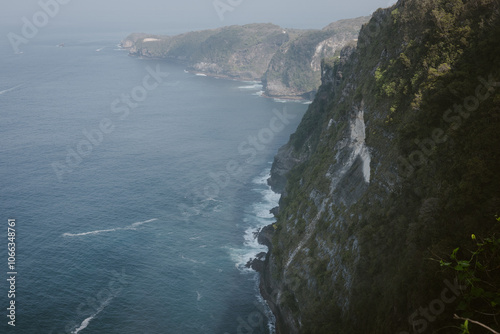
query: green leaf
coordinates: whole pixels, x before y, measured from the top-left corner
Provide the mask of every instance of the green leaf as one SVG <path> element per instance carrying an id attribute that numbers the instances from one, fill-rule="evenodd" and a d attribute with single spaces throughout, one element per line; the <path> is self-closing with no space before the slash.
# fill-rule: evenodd
<path id="1" fill-rule="evenodd" d="M 465 320 L 464 324 L 462 325 L 463 333 L 464 334 L 468 334 L 470 333 L 468 328 L 468 324 L 469 324 L 468 320 Z"/>
<path id="2" fill-rule="evenodd" d="M 440 266 L 443 266 L 441 267 L 445 266 L 449 266 L 453 263 L 449 262 L 444 262 L 442 259 L 440 262 Z"/>
<path id="3" fill-rule="evenodd" d="M 459 261 L 458 264 L 466 268 L 470 266 L 470 265 L 469 261 L 461 260 L 463 261 Z"/>

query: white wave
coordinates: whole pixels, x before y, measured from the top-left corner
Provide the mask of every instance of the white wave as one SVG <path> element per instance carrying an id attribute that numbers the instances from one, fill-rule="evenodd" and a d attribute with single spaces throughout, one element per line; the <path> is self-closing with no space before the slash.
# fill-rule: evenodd
<path id="1" fill-rule="evenodd" d="M 231 258 L 235 264 L 235 267 L 239 270 L 243 272 L 253 272 L 253 269 L 245 267 L 250 260 L 254 259 L 257 254 L 268 251 L 267 247 L 258 243 L 256 236 L 256 232 L 260 229 L 253 226 L 245 229 L 244 239 L 244 243 L 242 248 L 228 248 L 229 253 Z"/>
<path id="2" fill-rule="evenodd" d="M 136 222 L 128 226 L 124 227 L 110 229 L 98 230 L 88 232 L 78 233 L 72 234 L 74 233 L 65 233 L 61 235 L 64 237 L 74 237 L 90 235 L 95 235 L 103 233 L 119 231 L 120 230 L 135 230 L 140 226 L 147 223 L 148 223 L 159 220 L 156 218 L 152 218 L 154 219 L 146 220 L 147 221 Z"/>
<path id="3" fill-rule="evenodd" d="M 237 87 L 240 89 L 253 89 L 258 90 L 256 89 L 261 90 L 263 87 L 263 85 L 259 83 L 256 84 L 244 86 Z"/>
<path id="4" fill-rule="evenodd" d="M 4 90 L 0 91 L 0 95 L 2 95 L 9 92 L 14 90 L 22 86 L 23 86 L 23 84 L 19 84 L 21 85 L 18 85 L 14 87 Z"/>
<path id="5" fill-rule="evenodd" d="M 96 311 L 96 312 L 87 318 L 83 320 L 79 327 L 72 331 L 71 333 L 73 334 L 77 334 L 88 326 L 89 324 L 98 314 L 104 310 L 104 309 L 109 303 L 113 298 L 114 297 L 109 297 Z"/>
<path id="6" fill-rule="evenodd" d="M 312 104 L 312 101 L 306 101 L 301 104 L 308 105 Z"/>
<path id="7" fill-rule="evenodd" d="M 254 249 L 248 250 L 250 249 L 234 248 L 227 248 L 230 255 L 231 259 L 235 264 L 235 266 L 239 271 L 244 272 L 251 272 L 254 270 L 246 267 L 246 263 L 256 257 L 254 256 L 259 253 L 258 249 L 256 253 Z M 267 251 L 267 249 L 265 249 L 261 251 Z"/>
<path id="8" fill-rule="evenodd" d="M 127 227 L 123 229 L 132 229 L 147 223 L 153 222 L 159 220 L 156 218 L 154 218 L 152 219 L 140 222 L 138 222 L 131 224 L 129 228 Z"/>
<path id="9" fill-rule="evenodd" d="M 266 204 L 277 206 L 279 204 L 279 200 L 281 196 L 279 193 L 276 193 L 269 188 L 270 189 L 263 190 L 262 193 L 263 196 L 265 201 L 266 201 Z"/>
<path id="10" fill-rule="evenodd" d="M 196 290 L 197 296 L 197 301 L 200 301 L 202 297 L 202 295 L 197 291 Z"/>
<path id="11" fill-rule="evenodd" d="M 84 320 L 80 325 L 80 326 L 73 331 L 72 334 L 76 334 L 87 327 L 91 320 L 93 320 L 94 316 L 95 315 L 92 315 Z"/>
<path id="12" fill-rule="evenodd" d="M 273 98 L 274 102 L 281 103 L 294 103 L 309 104 L 310 101 L 305 101 L 301 99 L 300 100 L 294 99 L 285 99 Z"/>
<path id="13" fill-rule="evenodd" d="M 202 265 L 206 264 L 206 261 L 199 261 L 189 258 L 188 258 L 181 254 L 181 258 L 187 260 L 196 264 L 204 264 Z"/>
<path id="14" fill-rule="evenodd" d="M 253 179 L 252 183 L 256 185 L 254 191 L 258 191 L 261 196 L 259 201 L 251 204 L 247 217 L 243 221 L 247 227 L 244 233 L 244 240 L 242 248 L 228 248 L 232 260 L 240 271 L 249 272 L 254 270 L 246 268 L 246 264 L 258 254 L 262 252 L 267 252 L 267 247 L 258 243 L 256 236 L 258 231 L 262 228 L 274 222 L 274 217 L 269 211 L 278 205 L 280 196 L 271 190 L 267 183 L 270 173 L 270 168 L 267 168 L 263 173 Z"/>
<path id="15" fill-rule="evenodd" d="M 195 75 L 198 76 L 205 77 L 208 75 L 201 73 L 196 73 Z"/>
<path id="16" fill-rule="evenodd" d="M 267 181 L 270 176 L 270 169 L 266 169 L 265 172 L 260 175 L 252 180 L 252 183 L 261 186 L 265 186 L 265 189 L 253 189 L 260 192 L 263 200 L 253 204 L 252 212 L 254 213 L 257 218 L 269 219 L 274 217 L 270 212 L 271 209 L 279 205 L 280 194 L 274 192 L 268 185 Z M 265 221 L 265 225 L 267 225 L 271 222 Z"/>
<path id="17" fill-rule="evenodd" d="M 249 227 L 245 230 L 243 248 L 228 248 L 229 253 L 231 258 L 235 264 L 235 267 L 239 270 L 245 272 L 252 272 L 253 269 L 245 267 L 250 260 L 254 259 L 257 254 L 268 251 L 267 247 L 258 243 L 258 241 L 256 237 L 256 233 L 261 227 L 266 226 L 269 222 L 258 227 L 254 226 Z"/>
<path id="18" fill-rule="evenodd" d="M 125 228 L 116 228 L 116 229 L 98 230 L 88 232 L 72 234 L 73 233 L 65 233 L 61 236 L 69 237 L 72 237 L 90 235 L 96 235 L 102 233 L 110 232 L 114 232 L 114 231 L 123 229 Z"/>
<path id="19" fill-rule="evenodd" d="M 251 248 L 253 252 L 254 251 L 257 250 L 258 252 L 252 255 L 255 256 L 257 253 L 267 251 L 267 247 L 258 243 L 256 232 L 259 230 L 254 227 L 249 227 L 245 232 L 244 238 L 245 240 L 244 244 L 247 248 Z"/>
<path id="20" fill-rule="evenodd" d="M 254 215 L 261 221 L 263 226 L 266 226 L 273 222 L 269 220 L 274 219 L 274 215 L 269 211 L 272 209 L 277 206 L 278 206 L 279 202 L 280 195 L 275 193 L 271 191 L 266 192 L 263 197 L 267 197 L 261 202 L 253 204 L 253 208 L 252 210 Z"/>
<path id="21" fill-rule="evenodd" d="M 252 94 L 252 95 L 257 96 L 263 97 L 261 96 L 263 96 L 265 92 L 262 90 L 259 91 Z"/>
<path id="22" fill-rule="evenodd" d="M 267 174 L 262 174 L 257 177 L 255 177 L 252 181 L 252 183 L 259 185 L 267 185 L 267 180 L 270 176 L 269 173 L 265 173 Z"/>
<path id="23" fill-rule="evenodd" d="M 259 291 L 259 281 L 256 281 L 256 285 L 255 287 L 257 292 L 258 292 L 256 296 L 257 296 L 258 303 L 262 304 L 263 310 L 264 312 L 269 321 L 268 320 L 268 325 L 269 333 L 275 333 L 275 327 L 276 319 L 269 306 L 266 300 L 264 299 Z"/>

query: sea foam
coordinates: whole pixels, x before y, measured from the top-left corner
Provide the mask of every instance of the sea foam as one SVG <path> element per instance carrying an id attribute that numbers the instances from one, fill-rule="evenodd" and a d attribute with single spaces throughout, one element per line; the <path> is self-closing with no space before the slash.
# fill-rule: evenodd
<path id="1" fill-rule="evenodd" d="M 157 218 L 153 218 L 145 221 L 137 222 L 125 227 L 116 228 L 110 229 L 96 230 L 88 232 L 78 233 L 72 234 L 74 233 L 65 233 L 61 235 L 64 237 L 74 237 L 91 235 L 95 235 L 103 233 L 119 231 L 120 230 L 135 230 L 140 226 L 147 223 L 153 222 L 158 220 Z"/>
<path id="2" fill-rule="evenodd" d="M 70 333 L 74 334 L 78 334 L 80 331 L 84 330 L 97 315 L 104 310 L 104 309 L 110 302 L 113 298 L 114 297 L 110 297 L 105 301 L 104 301 L 96 311 L 95 313 L 83 320 L 79 327 L 75 329 Z"/>
<path id="3" fill-rule="evenodd" d="M 259 201 L 252 203 L 246 216 L 243 221 L 246 228 L 244 234 L 244 240 L 243 247 L 239 248 L 229 248 L 230 255 L 237 268 L 243 272 L 251 272 L 254 271 L 245 265 L 258 254 L 262 252 L 267 252 L 267 247 L 258 243 L 257 234 L 260 229 L 274 222 L 274 217 L 269 211 L 278 205 L 280 195 L 273 192 L 267 184 L 267 180 L 270 175 L 270 169 L 268 168 L 260 175 L 252 180 L 254 187 L 253 191 L 260 193 Z"/>
<path id="4" fill-rule="evenodd" d="M 14 90 L 22 86 L 23 86 L 23 84 L 19 84 L 21 85 L 18 85 L 14 87 L 4 90 L 0 91 L 0 95 L 2 95 L 9 92 Z"/>

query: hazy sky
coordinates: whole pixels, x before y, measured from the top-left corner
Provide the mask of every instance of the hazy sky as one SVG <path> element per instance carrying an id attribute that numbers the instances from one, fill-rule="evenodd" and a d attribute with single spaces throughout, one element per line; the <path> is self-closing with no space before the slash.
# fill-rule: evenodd
<path id="1" fill-rule="evenodd" d="M 244 24 L 258 22 L 271 22 L 287 28 L 320 28 L 338 19 L 349 18 L 368 15 L 380 7 L 389 7 L 395 0 L 308 0 L 301 1 L 291 0 L 131 0 L 20 0 L 14 1 L 0 0 L 0 22 L 5 25 L 22 27 L 23 23 L 22 18 L 25 17 L 32 21 L 34 15 L 41 10 L 39 3 L 53 3 L 57 1 L 65 4 L 60 4 L 58 13 L 51 17 L 47 26 L 58 28 L 72 27 L 93 30 L 104 30 L 159 33 L 175 30 L 187 30 L 211 28 L 235 24 Z M 219 13 L 215 7 L 215 3 L 219 9 Z M 40 15 L 39 19 L 44 20 Z"/>

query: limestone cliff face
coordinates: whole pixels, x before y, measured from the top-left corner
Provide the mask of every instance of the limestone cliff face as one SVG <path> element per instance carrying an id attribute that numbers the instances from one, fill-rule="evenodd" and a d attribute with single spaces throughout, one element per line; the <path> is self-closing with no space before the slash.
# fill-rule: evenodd
<path id="1" fill-rule="evenodd" d="M 370 17 L 360 17 L 354 19 L 337 21 L 319 31 L 309 31 L 301 34 L 295 38 L 291 38 L 289 42 L 284 44 L 273 57 L 265 74 L 263 80 L 265 91 L 268 96 L 287 98 L 301 96 L 308 98 L 314 95 L 318 88 L 321 82 L 321 59 L 339 56 L 342 48 L 357 38 L 361 25 L 367 22 Z"/>
<path id="2" fill-rule="evenodd" d="M 340 66 L 334 70 L 332 61 L 337 59 L 330 60 L 330 62 L 322 62 L 321 67 L 321 80 L 322 84 L 318 93 L 317 99 L 310 108 L 300 127 L 295 134 L 292 135 L 292 140 L 280 148 L 274 159 L 271 171 L 271 176 L 268 181 L 269 184 L 276 193 L 284 193 L 287 178 L 285 177 L 292 169 L 308 160 L 315 149 L 317 144 L 317 133 L 305 133 L 309 130 L 319 125 L 319 123 L 324 121 L 322 110 L 325 102 L 333 98 L 333 88 L 341 84 L 342 78 L 342 67 L 354 51 L 357 43 L 350 41 L 340 53 L 338 60 Z M 327 123 L 330 128 L 333 124 L 333 119 Z"/>
<path id="3" fill-rule="evenodd" d="M 282 193 L 276 224 L 264 230 L 260 238 L 270 248 L 261 270 L 261 291 L 276 316 L 278 333 L 408 333 L 425 329 L 429 332 L 457 325 L 453 320 L 456 304 L 447 304 L 431 322 L 417 311 L 442 295 L 446 279 L 453 282 L 453 273 L 444 273 L 433 259 L 445 258 L 458 246 L 473 249 L 469 236 L 474 230 L 485 234 L 499 228 L 492 223 L 500 205 L 500 187 L 498 146 L 500 83 L 496 89 L 491 82 L 500 81 L 500 69 L 496 64 L 500 47 L 500 18 L 497 1 L 482 1 L 401 0 L 391 8 L 378 10 L 361 31 L 357 45 L 351 44 L 344 48 L 340 57 L 326 59 L 321 64 L 322 84 L 296 132 L 279 151 L 273 164 L 270 183 L 274 190 Z M 459 114 L 477 92 L 491 92 L 483 101 L 469 106 L 470 112 Z M 478 184 L 493 184 L 487 187 Z"/>
<path id="4" fill-rule="evenodd" d="M 292 136 L 291 141 L 280 149 L 274 161 L 269 182 L 274 190 L 282 193 L 278 218 L 279 230 L 275 233 L 272 251 L 268 254 L 262 275 L 261 290 L 276 312 L 278 333 L 302 333 L 303 321 L 311 321 L 301 317 L 310 316 L 307 312 L 303 315 L 300 310 L 314 309 L 319 299 L 333 303 L 338 307 L 338 312 L 349 310 L 350 288 L 353 284 L 355 264 L 359 259 L 358 240 L 357 236 L 346 236 L 346 241 L 332 240 L 322 233 L 326 232 L 346 235 L 346 225 L 337 208 L 351 206 L 358 201 L 371 182 L 371 154 L 366 142 L 366 132 L 365 115 L 368 111 L 363 101 L 352 105 L 350 109 L 332 115 L 325 112 L 325 107 L 353 93 L 356 88 L 355 84 L 339 91 L 339 87 L 342 82 L 341 73 L 345 64 L 356 49 L 351 46 L 343 50 L 341 58 L 334 67 L 327 63 L 322 63 L 322 72 L 323 84 L 297 132 Z M 313 165 L 309 164 L 326 139 L 319 136 L 320 131 L 334 143 L 327 160 L 334 162 L 323 166 L 321 170 L 313 171 L 310 177 L 315 179 L 316 186 L 307 185 L 301 176 L 305 171 L 306 165 L 319 167 L 316 160 Z M 329 292 L 322 296 L 322 288 L 318 281 L 317 274 L 321 274 L 323 282 L 341 282 L 342 288 L 335 291 L 335 296 Z M 299 205 L 290 210 L 290 202 L 294 202 L 298 192 L 303 192 Z M 326 227 L 326 221 L 337 220 L 335 226 Z M 344 252 L 349 252 L 349 260 L 344 257 Z M 293 182 L 299 182 L 293 188 L 289 185 Z M 340 315 L 332 313 L 332 317 Z M 313 130 L 307 132 L 302 129 Z"/>

